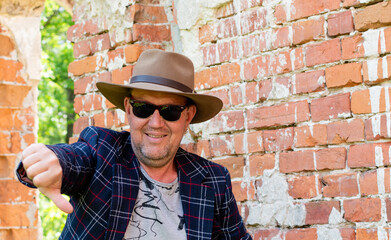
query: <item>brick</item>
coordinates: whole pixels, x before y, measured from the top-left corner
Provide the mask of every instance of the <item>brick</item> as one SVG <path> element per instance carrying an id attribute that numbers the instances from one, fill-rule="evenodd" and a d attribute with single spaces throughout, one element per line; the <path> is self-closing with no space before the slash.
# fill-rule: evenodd
<path id="1" fill-rule="evenodd" d="M 367 171 L 360 174 L 359 182 L 360 184 L 360 192 L 362 196 L 365 196 L 377 194 L 379 193 L 378 187 L 377 176 L 378 178 L 377 170 L 369 170 L 371 171 Z"/>
<path id="2" fill-rule="evenodd" d="M 319 170 L 329 170 L 340 169 L 344 169 L 346 165 L 347 155 L 347 151 L 345 148 L 341 147 L 342 148 L 331 148 L 321 149 L 316 151 L 316 169 Z"/>
<path id="3" fill-rule="evenodd" d="M 340 233 L 343 240 L 356 240 L 356 233 L 354 228 L 342 228 L 341 230 L 340 228 Z"/>
<path id="4" fill-rule="evenodd" d="M 337 65 L 332 67 L 326 68 L 325 72 L 326 80 L 326 84 L 328 88 L 344 87 L 348 87 L 357 85 L 362 83 L 363 79 L 361 73 L 362 68 L 362 64 L 360 63 L 347 63 L 349 64 Z"/>
<path id="5" fill-rule="evenodd" d="M 258 95 L 257 97 L 258 92 L 257 89 L 261 87 L 258 87 L 258 84 L 257 82 L 247 82 L 245 85 L 245 103 L 248 104 L 252 104 L 256 102 L 258 102 Z M 260 83 L 259 83 L 260 86 L 262 84 Z"/>
<path id="6" fill-rule="evenodd" d="M 252 155 L 249 157 L 250 167 L 249 166 L 250 172 L 250 176 L 253 177 L 258 176 L 262 176 L 264 171 L 274 169 L 275 165 L 275 155 L 273 154 L 258 154 L 256 155 Z"/>
<path id="7" fill-rule="evenodd" d="M 81 40 L 83 41 L 76 42 L 73 47 L 73 52 L 74 58 L 78 58 L 89 55 L 92 53 L 91 48 L 91 41 L 89 40 Z"/>
<path id="8" fill-rule="evenodd" d="M 277 24 L 281 24 L 287 21 L 287 14 L 286 5 L 278 4 L 275 8 L 274 15 Z"/>
<path id="9" fill-rule="evenodd" d="M 267 240 L 278 239 L 284 239 L 283 236 L 284 235 L 282 230 L 277 228 L 272 228 L 274 229 L 257 229 L 254 233 L 253 238 L 256 239 L 263 239 Z"/>
<path id="10" fill-rule="evenodd" d="M 301 228 L 297 228 L 288 230 L 287 231 L 285 235 L 285 240 L 298 240 L 296 239 L 305 240 L 311 240 L 318 239 L 317 233 L 317 229 L 315 228 L 307 228 L 299 229 Z"/>
<path id="11" fill-rule="evenodd" d="M 238 33 L 235 18 L 231 17 L 223 19 L 221 19 L 217 24 L 217 35 L 218 39 L 222 39 L 227 38 L 238 36 Z"/>
<path id="12" fill-rule="evenodd" d="M 197 154 L 205 158 L 207 158 L 211 157 L 210 144 L 209 140 L 205 140 L 201 139 L 196 144 L 196 154 Z"/>
<path id="13" fill-rule="evenodd" d="M 293 44 L 296 45 L 302 44 L 315 40 L 319 40 L 324 38 L 325 37 L 325 33 L 324 28 L 325 21 L 324 17 L 317 17 L 319 18 L 314 18 L 306 20 L 295 22 L 292 24 L 293 40 Z"/>
<path id="14" fill-rule="evenodd" d="M 235 181 L 233 182 L 232 183 L 232 191 L 234 195 L 237 202 L 242 202 L 248 200 L 249 200 L 248 193 L 248 186 L 246 185 L 242 185 L 242 182 Z"/>
<path id="15" fill-rule="evenodd" d="M 323 70 L 318 70 L 316 71 L 312 71 L 300 73 L 296 74 L 294 79 L 294 84 L 292 84 L 292 91 L 294 94 L 298 94 L 315 92 L 324 90 L 325 86 L 325 71 Z"/>
<path id="16" fill-rule="evenodd" d="M 269 130 L 265 130 L 263 134 L 263 139 L 265 151 L 270 151 L 274 152 L 288 150 L 292 149 L 293 145 L 294 135 L 294 129 L 292 128 L 283 128 L 285 129 Z"/>
<path id="17" fill-rule="evenodd" d="M 316 122 L 319 121 L 332 119 L 339 118 L 343 118 L 350 117 L 351 113 L 350 108 L 350 93 L 345 93 L 312 100 L 311 107 L 312 120 Z"/>
<path id="18" fill-rule="evenodd" d="M 378 86 L 372 87 L 368 89 L 357 91 L 352 93 L 351 105 L 352 111 L 355 114 L 375 113 L 379 113 L 387 111 L 387 107 L 391 102 L 391 100 L 386 96 L 390 94 L 390 88 L 385 88 Z"/>
<path id="19" fill-rule="evenodd" d="M 14 123 L 13 118 L 14 120 L 15 111 L 10 109 L 4 109 L 0 108 L 0 130 L 10 130 L 14 128 Z"/>
<path id="20" fill-rule="evenodd" d="M 226 94 L 224 93 L 221 99 L 223 102 L 225 106 L 235 106 L 240 105 L 245 103 L 245 94 L 242 90 L 246 88 L 245 84 L 239 84 L 241 85 L 237 85 L 230 87 L 229 92 L 226 90 Z M 221 93 L 224 91 L 220 90 Z M 230 104 L 230 100 L 231 98 L 231 102 Z"/>
<path id="21" fill-rule="evenodd" d="M 21 62 L 17 61 L 9 60 L 0 58 L 0 80 L 3 82 L 15 82 L 19 76 L 21 71 L 23 67 L 23 65 Z"/>
<path id="22" fill-rule="evenodd" d="M 171 30 L 169 25 L 145 25 L 137 23 L 133 25 L 133 37 L 132 35 L 133 40 L 139 41 L 156 42 L 161 42 L 170 41 L 171 39 Z"/>
<path id="23" fill-rule="evenodd" d="M 307 126 L 295 127 L 295 147 L 311 147 L 319 145 L 323 145 L 327 144 L 327 126 L 325 125 L 318 124 L 311 126 Z"/>
<path id="24" fill-rule="evenodd" d="M 225 85 L 231 83 L 240 82 L 240 65 L 237 63 L 228 63 L 214 67 L 195 73 L 195 85 L 196 89 L 211 88 L 220 86 Z M 228 79 L 227 76 L 231 76 Z"/>
<path id="25" fill-rule="evenodd" d="M 143 23 L 156 24 L 167 23 L 168 21 L 165 11 L 164 7 L 162 6 L 151 6 L 139 4 L 134 4 L 129 7 L 130 14 L 130 19 L 128 19 L 134 23 Z"/>
<path id="26" fill-rule="evenodd" d="M 86 93 L 91 91 L 93 87 L 92 88 L 93 83 L 93 79 L 92 76 L 88 76 L 86 77 L 80 78 L 75 80 L 74 83 L 74 94 L 77 95 Z"/>
<path id="27" fill-rule="evenodd" d="M 10 57 L 11 52 L 15 50 L 15 45 L 13 41 L 8 36 L 0 35 L 0 56 L 3 56 Z"/>
<path id="28" fill-rule="evenodd" d="M 263 0 L 240 0 L 240 9 L 245 9 L 252 8 L 258 6 L 262 6 L 263 2 Z"/>
<path id="29" fill-rule="evenodd" d="M 247 135 L 247 140 L 248 152 L 252 153 L 255 152 L 260 152 L 264 151 L 263 140 L 263 132 L 261 131 L 258 131 L 254 132 L 249 132 Z"/>
<path id="30" fill-rule="evenodd" d="M 291 59 L 290 52 L 286 51 L 288 52 L 279 52 L 270 56 L 270 60 L 268 68 L 270 69 L 270 74 L 274 75 L 279 74 L 286 73 L 292 71 L 292 64 Z"/>
<path id="31" fill-rule="evenodd" d="M 327 125 L 327 129 L 328 141 L 329 144 L 334 144 L 349 143 L 363 141 L 364 139 L 364 121 L 361 119 L 351 119 L 353 120 L 343 121 L 333 122 Z"/>
<path id="32" fill-rule="evenodd" d="M 374 29 L 389 25 L 391 24 L 391 15 L 389 14 L 391 11 L 391 4 L 381 2 L 370 6 L 368 6 L 357 11 L 354 17 L 354 23 L 356 30 L 360 31 L 364 31 L 370 29 Z"/>
<path id="33" fill-rule="evenodd" d="M 226 88 L 222 89 L 212 90 L 204 93 L 202 94 L 208 95 L 215 96 L 221 99 L 223 103 L 223 108 L 230 106 L 230 98 L 229 89 L 224 89 Z M 231 96 L 233 102 L 235 97 L 234 95 L 233 97 L 235 91 L 234 90 L 233 92 L 231 88 Z M 240 97 L 239 95 L 238 98 Z M 233 104 L 236 105 L 238 104 Z"/>
<path id="34" fill-rule="evenodd" d="M 255 34 L 243 36 L 241 40 L 242 44 L 243 56 L 246 57 L 254 56 L 267 49 L 267 46 L 266 39 L 267 38 L 261 37 L 267 33 L 263 32 L 258 35 L 253 35 Z"/>
<path id="35" fill-rule="evenodd" d="M 245 164 L 245 159 L 242 157 L 229 157 L 231 158 L 226 158 L 222 159 L 214 160 L 216 163 L 220 164 L 228 169 L 229 173 L 230 171 L 231 178 L 242 178 Z"/>
<path id="36" fill-rule="evenodd" d="M 12 178 L 15 176 L 14 173 L 16 158 L 16 156 L 12 155 L 1 156 L 0 154 L 0 178 Z"/>
<path id="37" fill-rule="evenodd" d="M 349 9 L 348 11 L 341 12 L 329 15 L 328 20 L 328 35 L 331 36 L 335 36 L 345 34 L 347 34 L 354 31 L 354 26 L 352 13 Z"/>
<path id="38" fill-rule="evenodd" d="M 366 83 L 371 84 L 378 83 L 391 78 L 391 56 L 387 56 L 382 58 L 376 59 L 372 59 L 364 62 L 363 65 L 363 78 Z"/>
<path id="39" fill-rule="evenodd" d="M 363 57 L 365 54 L 364 44 L 364 39 L 361 34 L 360 34 L 350 37 L 346 37 L 341 39 L 342 53 L 342 59 L 344 60 L 348 60 Z"/>
<path id="40" fill-rule="evenodd" d="M 69 64 L 68 68 L 68 72 L 74 76 L 78 76 L 82 75 L 86 73 L 90 73 L 94 72 L 97 68 L 98 67 L 97 60 L 97 56 L 91 56 L 83 59 L 74 61 Z"/>
<path id="41" fill-rule="evenodd" d="M 32 104 L 30 103 L 32 102 L 26 103 L 25 100 L 31 90 L 31 87 L 29 86 L 16 85 L 4 84 L 0 83 L 0 91 L 1 95 L 0 102 L 0 107 L 6 107 L 19 108 L 24 107 L 25 104 Z"/>
<path id="42" fill-rule="evenodd" d="M 294 0 L 292 1 L 291 10 L 291 20 L 294 20 L 307 17 L 309 16 L 318 14 L 323 12 L 335 10 L 339 8 L 340 6 L 340 0 L 324 0 L 314 1 L 298 0 Z"/>
<path id="43" fill-rule="evenodd" d="M 356 199 L 344 200 L 343 204 L 345 212 L 344 218 L 348 221 L 353 222 L 375 222 L 380 221 L 381 217 L 381 200 L 376 198 L 365 198 L 363 199 Z"/>
<path id="44" fill-rule="evenodd" d="M 225 18 L 234 15 L 236 11 L 233 2 L 227 2 L 229 3 L 225 4 L 217 9 L 216 9 L 215 13 L 215 17 L 219 19 L 220 18 Z"/>
<path id="45" fill-rule="evenodd" d="M 348 155 L 348 167 L 352 168 L 367 167 L 371 167 L 388 165 L 390 163 L 389 154 L 391 143 L 385 142 L 386 143 L 368 144 L 354 145 L 350 146 L 350 149 Z"/>
<path id="46" fill-rule="evenodd" d="M 92 18 L 94 19 L 90 19 L 86 21 L 85 21 L 82 27 L 83 35 L 88 36 L 96 35 L 97 34 L 103 31 L 105 29 L 102 29 L 98 26 L 102 25 L 100 23 L 101 19 L 97 18 Z"/>
<path id="47" fill-rule="evenodd" d="M 132 63 L 137 61 L 142 52 L 145 48 L 145 47 L 139 44 L 133 44 L 125 47 L 125 59 L 127 63 Z"/>
<path id="48" fill-rule="evenodd" d="M 209 121 L 208 126 L 209 130 L 213 133 L 219 133 L 225 131 L 229 131 L 233 130 L 237 131 L 245 129 L 244 128 L 244 118 L 243 111 L 241 110 L 233 110 L 229 111 L 225 111 L 221 112 L 215 117 Z"/>
<path id="49" fill-rule="evenodd" d="M 385 114 L 381 115 L 376 115 L 365 120 L 365 134 L 366 140 L 376 140 L 388 138 L 391 138 L 391 133 L 389 127 L 388 127 L 391 123 L 390 115 L 388 114 Z"/>
<path id="50" fill-rule="evenodd" d="M 243 12 L 240 16 L 241 17 L 240 21 L 241 27 L 241 34 L 244 35 L 256 31 L 254 30 L 259 30 L 265 27 L 266 27 L 267 23 L 266 16 L 267 16 L 267 12 L 265 8 L 257 8 L 247 11 Z"/>
<path id="51" fill-rule="evenodd" d="M 357 231 L 357 235 L 356 240 L 378 240 L 378 229 L 374 228 L 375 229 L 367 229 L 359 228 L 355 231 Z"/>
<path id="52" fill-rule="evenodd" d="M 13 205 L 5 204 L 7 205 L 0 204 L 0 212 L 3 214 L 0 214 L 0 227 L 3 228 L 8 227 L 6 228 L 15 227 L 19 228 L 24 227 L 38 227 L 38 209 L 28 204 L 19 204 Z"/>
<path id="53" fill-rule="evenodd" d="M 234 154 L 233 148 L 233 144 L 232 137 L 227 135 L 223 135 L 225 136 L 217 136 L 210 139 L 211 153 L 211 155 L 216 157 L 219 156 L 229 155 Z"/>
<path id="54" fill-rule="evenodd" d="M 35 189 L 28 188 L 22 184 L 21 185 L 19 181 L 12 179 L 8 179 L 10 180 L 1 180 L 0 183 L 0 188 L 2 189 L 3 193 L 8 193 L 6 194 L 1 194 L 0 197 L 0 203 L 15 202 L 34 202 L 37 196 L 37 190 Z"/>
<path id="55" fill-rule="evenodd" d="M 203 44 L 209 42 L 213 42 L 217 41 L 216 23 L 210 23 L 200 27 L 198 34 L 198 38 L 200 42 L 200 44 Z"/>
<path id="56" fill-rule="evenodd" d="M 121 84 L 129 83 L 133 72 L 133 65 L 129 65 L 118 69 L 114 69 L 111 73 L 112 77 L 112 83 Z"/>
<path id="57" fill-rule="evenodd" d="M 292 40 L 290 40 L 290 28 L 288 27 L 279 27 L 281 28 L 273 29 L 272 32 L 273 39 L 272 44 L 272 49 L 274 49 L 286 47 L 291 45 L 292 44 Z"/>
<path id="58" fill-rule="evenodd" d="M 331 39 L 333 40 L 328 40 L 320 43 L 312 44 L 306 47 L 306 65 L 309 67 L 317 65 L 329 63 L 338 61 L 342 59 L 341 43 L 339 39 Z"/>
<path id="59" fill-rule="evenodd" d="M 94 53 L 99 52 L 110 49 L 111 47 L 110 37 L 109 33 L 103 33 L 105 34 L 98 35 L 90 39 L 91 45 L 91 52 Z"/>
<path id="60" fill-rule="evenodd" d="M 84 35 L 83 32 L 83 28 L 82 24 L 75 24 L 71 26 L 70 26 L 67 31 L 67 39 L 70 41 L 74 43 Z"/>
<path id="61" fill-rule="evenodd" d="M 235 144 L 234 145 L 234 150 L 236 154 L 245 154 L 247 151 L 247 146 L 245 146 L 245 134 L 243 133 L 238 133 L 233 136 L 233 140 Z"/>
<path id="62" fill-rule="evenodd" d="M 311 171 L 315 170 L 314 161 L 314 151 L 310 150 L 306 150 L 308 151 L 302 151 L 284 152 L 280 153 L 280 163 L 279 161 L 280 172 L 285 173 L 289 173 L 305 171 Z"/>
<path id="63" fill-rule="evenodd" d="M 317 185 L 316 181 L 317 183 L 318 180 L 316 176 L 312 175 L 313 176 L 296 176 L 289 179 L 288 180 L 288 191 L 289 195 L 295 199 L 308 199 L 316 197 L 318 194 Z"/>
<path id="64" fill-rule="evenodd" d="M 305 65 L 304 58 L 303 48 L 301 47 L 299 47 L 294 49 L 290 52 L 291 58 L 291 60 L 293 68 L 292 70 L 298 70 L 304 68 Z"/>
<path id="65" fill-rule="evenodd" d="M 340 202 L 338 201 L 330 200 L 332 201 L 321 201 L 311 202 L 305 203 L 306 213 L 305 225 L 324 224 L 328 224 L 330 215 L 333 209 L 340 212 L 341 210 L 340 206 Z"/>
<path id="66" fill-rule="evenodd" d="M 358 195 L 359 192 L 357 178 L 357 174 L 355 173 L 343 173 L 341 174 L 329 175 L 323 176 L 321 181 L 323 186 L 323 196 L 326 197 L 349 197 Z"/>
<path id="67" fill-rule="evenodd" d="M 267 79 L 259 82 L 259 99 L 260 101 L 264 101 L 268 99 L 272 92 L 273 88 L 273 83 L 272 79 Z"/>
<path id="68" fill-rule="evenodd" d="M 17 228 L 13 229 L 1 229 L 0 232 L 0 238 L 3 240 L 8 240 L 23 239 L 30 240 L 39 239 L 41 229 L 40 231 L 37 227 L 37 229 L 26 229 Z"/>
<path id="69" fill-rule="evenodd" d="M 83 129 L 89 126 L 90 126 L 90 124 L 89 117 L 82 117 L 78 118 L 75 122 L 73 126 L 73 133 L 76 134 L 80 134 Z"/>
<path id="70" fill-rule="evenodd" d="M 270 63 L 270 57 L 268 56 L 261 56 L 247 60 L 244 60 L 243 63 L 244 80 L 252 80 L 256 79 L 260 77 L 265 77 L 270 75 L 269 65 Z"/>
<path id="71" fill-rule="evenodd" d="M 391 220 L 391 200 L 390 198 L 386 198 L 385 201 L 386 207 L 387 221 L 390 222 Z"/>
<path id="72" fill-rule="evenodd" d="M 247 110 L 248 122 L 248 128 L 258 128 L 276 126 L 288 125 L 293 123 L 297 123 L 309 120 L 309 106 L 307 101 L 300 101 L 296 102 L 292 102 L 284 104 L 273 106 L 255 108 Z"/>

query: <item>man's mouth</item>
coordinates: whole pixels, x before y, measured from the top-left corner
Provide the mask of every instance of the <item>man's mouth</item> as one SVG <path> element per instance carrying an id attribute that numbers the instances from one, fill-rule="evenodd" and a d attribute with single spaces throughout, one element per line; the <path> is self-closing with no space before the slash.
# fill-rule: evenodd
<path id="1" fill-rule="evenodd" d="M 166 136 L 167 135 L 162 135 L 150 134 L 146 133 L 147 136 L 153 138 L 162 138 Z"/>

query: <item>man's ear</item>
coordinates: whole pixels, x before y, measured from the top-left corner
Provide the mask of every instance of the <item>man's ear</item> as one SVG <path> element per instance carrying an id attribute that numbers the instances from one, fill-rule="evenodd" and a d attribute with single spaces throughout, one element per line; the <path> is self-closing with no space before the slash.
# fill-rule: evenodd
<path id="1" fill-rule="evenodd" d="M 124 104 L 125 112 L 126 114 L 130 114 L 130 108 L 129 97 L 125 97 L 124 100 Z"/>
<path id="2" fill-rule="evenodd" d="M 187 114 L 187 118 L 186 121 L 189 125 L 190 123 L 193 119 L 195 115 L 197 110 L 196 111 L 196 106 L 194 105 L 190 105 L 188 108 Z"/>

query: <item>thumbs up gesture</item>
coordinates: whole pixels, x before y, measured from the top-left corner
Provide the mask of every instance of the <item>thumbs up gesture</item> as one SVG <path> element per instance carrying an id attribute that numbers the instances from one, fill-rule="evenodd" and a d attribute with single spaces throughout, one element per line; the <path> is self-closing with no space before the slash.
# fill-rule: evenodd
<path id="1" fill-rule="evenodd" d="M 69 214 L 73 212 L 73 208 L 71 204 L 61 195 L 62 173 L 62 169 L 59 160 L 53 151 L 52 151 L 43 144 L 32 144 L 27 148 L 23 151 L 22 155 L 23 159 L 22 162 L 24 167 L 26 171 L 27 177 L 31 179 L 40 192 L 49 197 L 58 208 L 64 212 Z"/>

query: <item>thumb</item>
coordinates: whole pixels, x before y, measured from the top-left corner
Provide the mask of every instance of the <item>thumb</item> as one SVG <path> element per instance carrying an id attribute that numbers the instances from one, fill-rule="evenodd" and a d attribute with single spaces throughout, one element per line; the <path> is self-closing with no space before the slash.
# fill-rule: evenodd
<path id="1" fill-rule="evenodd" d="M 65 199 L 61 194 L 60 190 L 58 189 L 52 189 L 44 188 L 40 188 L 41 193 L 42 193 L 52 200 L 55 205 L 62 211 L 68 214 L 72 213 L 73 211 L 73 207 L 70 203 L 70 202 Z"/>

